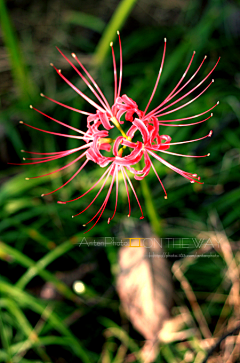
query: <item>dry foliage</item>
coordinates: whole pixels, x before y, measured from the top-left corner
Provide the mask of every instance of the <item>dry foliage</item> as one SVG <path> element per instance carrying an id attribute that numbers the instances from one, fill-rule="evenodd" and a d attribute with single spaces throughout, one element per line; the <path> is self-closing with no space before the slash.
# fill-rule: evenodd
<path id="1" fill-rule="evenodd" d="M 150 362 L 155 360 L 157 353 L 158 336 L 163 326 L 164 322 L 170 318 L 170 310 L 172 303 L 173 290 L 171 273 L 166 258 L 152 257 L 152 253 L 162 255 L 162 249 L 156 242 L 153 247 L 148 248 L 140 247 L 121 247 L 119 251 L 119 260 L 120 272 L 117 279 L 116 288 L 120 298 L 122 305 L 134 328 L 141 333 L 146 340 L 146 342 L 142 350 L 142 354 L 145 362 Z"/>

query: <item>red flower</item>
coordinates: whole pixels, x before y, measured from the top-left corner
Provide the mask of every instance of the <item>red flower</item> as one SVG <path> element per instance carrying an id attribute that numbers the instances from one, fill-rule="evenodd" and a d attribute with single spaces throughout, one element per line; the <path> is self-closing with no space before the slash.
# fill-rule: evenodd
<path id="1" fill-rule="evenodd" d="M 152 167 L 162 187 L 167 199 L 167 194 L 152 162 L 151 156 L 192 182 L 200 183 L 200 177 L 182 170 L 172 165 L 156 153 L 162 153 L 186 157 L 204 157 L 211 154 L 200 156 L 183 155 L 168 151 L 171 146 L 197 141 L 211 136 L 212 131 L 207 135 L 198 139 L 180 142 L 171 142 L 171 136 L 159 134 L 159 126 L 174 126 L 178 127 L 194 125 L 204 122 L 209 119 L 212 115 L 200 121 L 188 124 L 183 124 L 179 122 L 196 118 L 210 112 L 218 103 L 200 114 L 180 119 L 160 120 L 158 119 L 185 107 L 202 95 L 212 84 L 213 80 L 196 96 L 189 101 L 175 108 L 173 106 L 183 100 L 202 85 L 209 77 L 218 64 L 219 60 L 205 78 L 189 91 L 174 101 L 172 101 L 191 81 L 197 74 L 205 61 L 205 57 L 193 75 L 183 84 L 184 79 L 188 73 L 194 57 L 194 52 L 185 72 L 170 94 L 154 109 L 147 112 L 154 96 L 162 73 L 166 50 L 166 39 L 164 39 L 164 47 L 162 60 L 157 79 L 150 98 L 144 111 L 139 110 L 137 103 L 126 95 L 121 95 L 122 75 L 122 50 L 120 36 L 118 31 L 120 51 L 120 71 L 118 80 L 115 56 L 112 43 L 111 43 L 114 73 L 114 103 L 111 107 L 97 84 L 75 54 L 71 54 L 78 64 L 80 70 L 58 49 L 61 54 L 83 80 L 96 98 L 97 102 L 88 97 L 70 82 L 55 66 L 51 64 L 62 79 L 77 93 L 95 108 L 95 113 L 86 112 L 61 103 L 42 94 L 40 95 L 53 102 L 69 109 L 87 116 L 86 131 L 82 131 L 67 124 L 57 120 L 30 106 L 32 108 L 46 117 L 76 132 L 77 136 L 43 130 L 30 125 L 24 124 L 37 130 L 59 136 L 68 137 L 82 140 L 85 144 L 74 149 L 58 152 L 42 153 L 21 151 L 41 156 L 33 158 L 24 158 L 24 160 L 35 160 L 26 164 L 42 163 L 62 158 L 68 155 L 81 152 L 74 160 L 53 172 L 35 177 L 35 178 L 52 174 L 64 169 L 83 158 L 86 159 L 71 178 L 61 186 L 52 192 L 43 195 L 51 194 L 62 188 L 78 175 L 87 163 L 91 161 L 102 167 L 107 167 L 100 179 L 86 192 L 73 200 L 57 202 L 63 204 L 80 199 L 91 191 L 103 181 L 96 195 L 87 207 L 77 215 L 81 214 L 92 205 L 104 188 L 109 178 L 112 179 L 104 201 L 99 210 L 87 224 L 95 220 L 94 224 L 88 231 L 94 227 L 101 217 L 109 200 L 115 182 L 116 185 L 116 199 L 114 211 L 112 217 L 108 219 L 108 224 L 116 213 L 118 197 L 119 175 L 122 175 L 129 203 L 129 217 L 131 213 L 129 186 L 132 190 L 141 211 L 141 219 L 144 218 L 141 206 L 134 188 L 127 171 L 133 174 L 136 180 L 140 180 L 147 176 Z M 115 140 L 110 137 L 109 131 L 115 127 L 121 132 Z M 142 141 L 133 142 L 136 131 L 141 131 Z M 143 157 L 145 166 L 139 171 L 136 166 Z M 124 132 L 121 125 L 130 122 L 128 132 Z M 109 152 L 109 156 L 102 155 L 102 150 Z M 126 155 L 126 148 L 130 150 Z M 124 115 L 125 121 L 121 119 Z"/>

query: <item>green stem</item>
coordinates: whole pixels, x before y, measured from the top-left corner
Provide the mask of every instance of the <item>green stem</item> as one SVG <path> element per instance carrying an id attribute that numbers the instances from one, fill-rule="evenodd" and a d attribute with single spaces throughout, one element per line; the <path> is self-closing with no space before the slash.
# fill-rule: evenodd
<path id="1" fill-rule="evenodd" d="M 160 218 L 156 210 L 150 189 L 148 184 L 145 178 L 140 182 L 143 198 L 144 196 L 145 205 L 151 226 L 153 231 L 158 237 L 160 236 L 162 231 L 161 222 Z M 141 166 L 141 161 L 140 164 Z"/>

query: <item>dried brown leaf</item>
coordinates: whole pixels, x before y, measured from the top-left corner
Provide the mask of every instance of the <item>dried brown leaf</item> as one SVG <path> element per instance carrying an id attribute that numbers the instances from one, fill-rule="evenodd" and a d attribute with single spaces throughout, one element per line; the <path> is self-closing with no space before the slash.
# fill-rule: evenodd
<path id="1" fill-rule="evenodd" d="M 117 278 L 116 287 L 118 293 L 123 307 L 132 324 L 136 330 L 140 332 L 147 341 L 142 350 L 142 354 L 145 362 L 151 362 L 155 360 L 159 333 L 165 321 L 170 318 L 170 309 L 172 305 L 172 300 L 173 290 L 171 273 L 166 258 L 158 257 L 163 254 L 163 251 L 156 241 L 149 248 L 141 247 L 121 247 L 119 251 L 119 262 L 120 272 Z M 141 234 L 140 237 L 149 237 L 151 232 L 149 230 L 149 235 Z M 157 257 L 152 257 L 152 253 L 160 255 Z"/>

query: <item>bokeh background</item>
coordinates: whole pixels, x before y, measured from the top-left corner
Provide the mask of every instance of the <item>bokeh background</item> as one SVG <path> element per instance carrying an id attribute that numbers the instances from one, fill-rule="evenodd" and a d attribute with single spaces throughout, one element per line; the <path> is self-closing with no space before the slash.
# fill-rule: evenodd
<path id="1" fill-rule="evenodd" d="M 119 299 L 114 287 L 118 266 L 118 246 L 88 248 L 86 245 L 78 246 L 84 236 L 93 241 L 103 237 L 135 237 L 140 228 L 150 227 L 150 237 L 169 238 L 216 238 L 216 234 L 225 238 L 224 248 L 208 247 L 220 257 L 190 259 L 179 254 L 193 252 L 166 243 L 165 250 L 176 255 L 168 260 L 170 268 L 180 261 L 185 267 L 185 273 L 210 333 L 204 336 L 191 297 L 186 293 L 180 277 L 173 274 L 175 289 L 172 316 L 187 310 L 199 334 L 194 338 L 195 333 L 184 341 L 160 345 L 157 362 L 202 362 L 209 348 L 223 332 L 239 319 L 239 288 L 238 284 L 240 211 L 239 199 L 240 159 L 239 143 L 240 133 L 239 123 L 240 119 L 239 91 L 240 85 L 240 6 L 238 1 L 210 0 L 174 0 L 70 1 L 0 0 L 0 185 L 0 271 L 0 333 L 1 339 L 0 362 L 124 362 L 129 352 L 141 349 L 144 339 L 132 326 L 121 309 Z M 49 63 L 53 62 L 75 85 L 88 94 L 85 86 L 54 47 L 58 46 L 69 57 L 72 51 L 76 53 L 98 82 L 107 99 L 113 101 L 113 77 L 110 41 L 115 41 L 116 58 L 119 62 L 116 30 L 121 30 L 124 66 L 122 91 L 137 102 L 140 109 L 144 109 L 153 89 L 161 60 L 164 36 L 168 39 L 165 63 L 162 77 L 151 107 L 157 106 L 172 90 L 184 72 L 194 50 L 196 55 L 192 66 L 195 70 L 206 54 L 208 56 L 194 85 L 208 73 L 221 55 L 221 60 L 213 74 L 215 82 L 200 98 L 176 114 L 175 119 L 201 113 L 219 101 L 219 106 L 214 109 L 214 116 L 205 123 L 189 127 L 163 127 L 161 133 L 170 135 L 175 142 L 202 137 L 213 129 L 213 137 L 202 141 L 175 147 L 176 152 L 193 155 L 212 154 L 209 158 L 190 159 L 167 155 L 166 160 L 181 169 L 200 175 L 205 184 L 190 184 L 182 177 L 159 163 L 154 164 L 168 192 L 167 201 L 153 172 L 142 182 L 133 182 L 145 213 L 145 221 L 139 221 L 140 213 L 132 196 L 132 217 L 128 218 L 127 196 L 121 184 L 117 214 L 108 226 L 107 219 L 112 215 L 115 199 L 114 192 L 100 222 L 85 236 L 83 226 L 102 205 L 104 194 L 83 214 L 72 220 L 72 216 L 86 207 L 96 194 L 92 194 L 74 203 L 58 205 L 57 200 L 72 199 L 88 189 L 102 174 L 103 170 L 89 163 L 73 181 L 59 191 L 44 198 L 39 196 L 61 186 L 76 171 L 74 166 L 65 172 L 26 181 L 24 178 L 44 174 L 64 165 L 65 160 L 30 166 L 12 166 L 10 162 L 21 162 L 23 155 L 20 149 L 45 152 L 59 151 L 78 146 L 78 140 L 53 137 L 18 124 L 20 120 L 37 127 L 61 133 L 64 129 L 29 108 L 30 104 L 51 116 L 85 131 L 86 118 L 39 97 L 41 92 L 73 107 L 92 111 L 91 107 L 60 79 Z M 218 346 L 209 359 L 227 362 L 238 361 L 239 345 L 234 337 L 231 350 L 227 344 Z M 85 292 L 79 295 L 71 288 L 75 279 L 84 282 Z M 199 344 L 205 339 L 210 339 L 209 344 Z M 69 270 L 74 271 L 68 281 Z"/>

